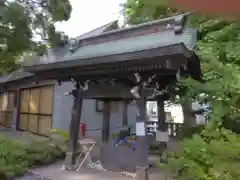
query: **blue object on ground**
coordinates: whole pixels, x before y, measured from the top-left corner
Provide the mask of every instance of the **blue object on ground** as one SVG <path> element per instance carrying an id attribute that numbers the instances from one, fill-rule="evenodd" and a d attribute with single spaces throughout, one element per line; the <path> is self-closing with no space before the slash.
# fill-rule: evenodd
<path id="1" fill-rule="evenodd" d="M 126 143 L 132 144 L 131 145 L 133 150 L 134 149 L 135 151 L 136 147 L 136 141 L 132 141 L 130 142 L 128 141 L 128 137 L 125 138 L 121 140 L 122 139 L 116 140 L 112 142 L 113 146 L 117 146 L 120 145 L 125 142 Z"/>
<path id="2" fill-rule="evenodd" d="M 131 142 L 132 146 L 132 147 L 135 151 L 136 147 L 136 141 L 132 141 L 134 142 Z"/>

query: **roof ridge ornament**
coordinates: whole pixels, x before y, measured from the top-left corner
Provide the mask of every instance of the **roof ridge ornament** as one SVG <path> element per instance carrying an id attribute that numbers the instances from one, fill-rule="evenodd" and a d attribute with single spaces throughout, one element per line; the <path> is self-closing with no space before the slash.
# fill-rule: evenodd
<path id="1" fill-rule="evenodd" d="M 181 34 L 183 31 L 187 21 L 187 17 L 189 16 L 186 15 L 179 15 L 174 18 L 174 21 L 173 26 L 174 24 L 173 30 L 175 34 Z"/>
<path id="2" fill-rule="evenodd" d="M 69 40 L 69 51 L 71 54 L 75 52 L 76 52 L 76 51 L 78 47 L 78 40 L 73 38 Z"/>

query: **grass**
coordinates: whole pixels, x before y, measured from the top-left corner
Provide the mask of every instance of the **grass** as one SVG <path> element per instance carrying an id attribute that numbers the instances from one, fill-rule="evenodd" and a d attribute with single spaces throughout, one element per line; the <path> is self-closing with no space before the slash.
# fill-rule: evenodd
<path id="1" fill-rule="evenodd" d="M 36 140 L 30 143 L 24 143 L 19 140 L 15 140 L 10 138 L 6 135 L 0 135 L 0 159 L 1 159 L 0 178 L 2 180 L 7 180 L 11 179 L 16 176 L 24 174 L 29 167 L 37 166 L 51 163 L 55 160 L 64 156 L 66 151 L 66 147 L 64 143 L 54 140 L 50 139 L 42 140 Z"/>

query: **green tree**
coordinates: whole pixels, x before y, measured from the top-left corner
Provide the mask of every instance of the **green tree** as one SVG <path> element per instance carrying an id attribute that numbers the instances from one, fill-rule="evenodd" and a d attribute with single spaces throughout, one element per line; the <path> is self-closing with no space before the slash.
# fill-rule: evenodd
<path id="1" fill-rule="evenodd" d="M 38 52 L 42 52 L 45 47 L 46 49 L 46 42 L 53 46 L 56 45 L 56 37 L 59 37 L 59 32 L 56 32 L 54 25 L 55 22 L 69 20 L 72 8 L 69 0 L 16 0 L 14 1 L 6 1 L 0 4 L 0 69 L 0 73 L 4 73 L 13 70 L 16 66 L 19 59 L 23 52 L 30 51 Z M 39 41 L 34 40 L 35 37 L 38 37 Z"/>
<path id="2" fill-rule="evenodd" d="M 156 5 L 151 3 L 147 3 L 147 1 L 143 0 L 128 0 L 122 5 L 123 7 L 123 12 L 124 20 L 125 24 L 131 25 L 138 24 L 151 21 L 158 19 L 163 18 L 179 13 L 179 10 L 178 10 L 171 8 L 166 7 L 168 6 L 156 6 Z"/>

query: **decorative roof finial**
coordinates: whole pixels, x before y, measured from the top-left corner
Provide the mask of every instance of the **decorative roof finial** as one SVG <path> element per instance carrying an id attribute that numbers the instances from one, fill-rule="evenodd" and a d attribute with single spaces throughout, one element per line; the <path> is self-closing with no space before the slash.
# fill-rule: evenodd
<path id="1" fill-rule="evenodd" d="M 173 29 L 175 34 L 180 34 L 182 33 L 186 23 L 187 19 L 187 15 L 181 15 L 177 16 L 174 20 L 174 29 Z"/>

